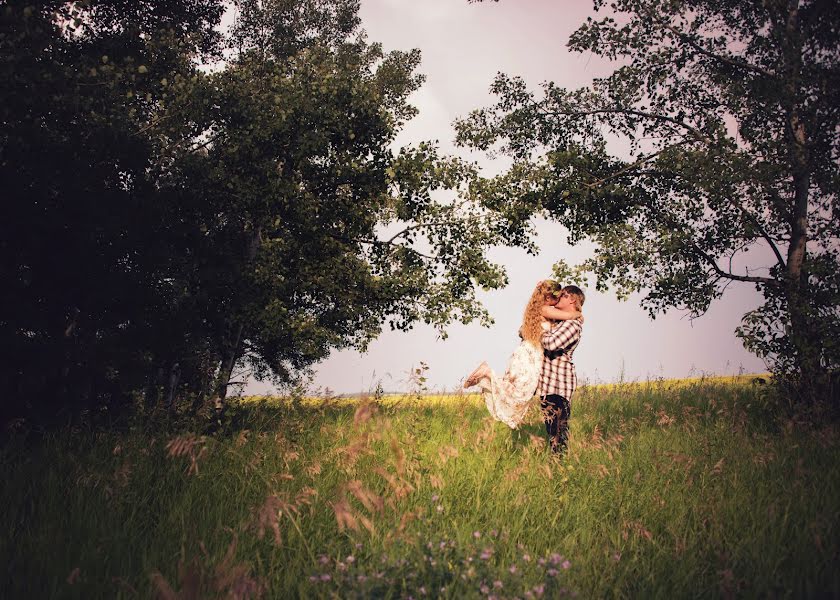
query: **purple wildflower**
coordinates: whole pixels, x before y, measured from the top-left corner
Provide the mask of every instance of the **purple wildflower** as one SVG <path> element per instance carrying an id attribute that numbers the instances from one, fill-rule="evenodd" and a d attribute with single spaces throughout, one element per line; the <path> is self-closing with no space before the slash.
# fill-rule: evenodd
<path id="1" fill-rule="evenodd" d="M 331 580 L 331 575 L 327 573 L 325 573 L 320 575 L 320 580 L 325 582 Z"/>
<path id="2" fill-rule="evenodd" d="M 564 560 L 562 564 L 561 563 L 561 567 L 565 570 L 569 569 L 571 566 L 571 564 L 569 560 Z"/>
<path id="3" fill-rule="evenodd" d="M 559 572 L 557 569 L 553 568 L 549 568 L 547 571 L 548 576 L 553 577 L 555 577 L 558 573 Z"/>

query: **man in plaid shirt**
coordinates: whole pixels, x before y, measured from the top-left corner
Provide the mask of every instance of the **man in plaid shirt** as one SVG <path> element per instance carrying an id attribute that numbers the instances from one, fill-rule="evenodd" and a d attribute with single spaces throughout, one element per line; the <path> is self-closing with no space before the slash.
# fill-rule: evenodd
<path id="1" fill-rule="evenodd" d="M 544 350 L 544 358 L 538 386 L 538 390 L 541 400 L 541 408 L 552 452 L 560 454 L 564 453 L 568 442 L 568 420 L 570 416 L 570 401 L 576 386 L 576 374 L 572 359 L 573 353 L 580 341 L 582 332 L 582 319 L 577 319 L 558 322 L 541 336 Z M 562 310 L 581 310 L 585 299 L 583 291 L 577 286 L 569 285 L 562 288 L 556 307 Z"/>

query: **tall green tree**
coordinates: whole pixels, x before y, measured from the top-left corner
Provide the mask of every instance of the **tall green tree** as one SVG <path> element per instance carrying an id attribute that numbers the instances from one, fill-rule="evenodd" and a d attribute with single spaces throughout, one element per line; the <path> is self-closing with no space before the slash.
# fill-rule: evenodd
<path id="1" fill-rule="evenodd" d="M 745 315 L 737 332 L 747 348 L 770 360 L 778 373 L 793 377 L 805 398 L 814 399 L 828 372 L 840 367 L 840 113 L 840 17 L 835 3 L 825 0 L 732 1 L 728 0 L 617 0 L 608 4 L 607 16 L 585 21 L 567 43 L 572 52 L 590 52 L 616 62 L 616 70 L 584 89 L 568 90 L 547 82 L 537 94 L 522 79 L 500 74 L 491 87 L 499 102 L 474 112 L 457 124 L 460 143 L 481 149 L 497 148 L 514 158 L 510 172 L 484 183 L 487 206 L 506 214 L 517 211 L 523 231 L 531 214 L 546 214 L 569 229 L 571 241 L 587 238 L 598 244 L 593 258 L 574 269 L 559 264 L 560 276 L 595 274 L 598 289 L 615 288 L 621 297 L 640 290 L 651 314 L 676 306 L 698 316 L 731 284 L 754 285 L 765 297 L 765 305 Z M 609 144 L 618 140 L 630 148 L 629 157 L 609 153 Z M 594 1 L 596 12 L 607 8 L 603 0 Z"/>
<path id="2" fill-rule="evenodd" d="M 76 2 L 5 2 L 0 7 L 0 171 L 6 199 L 0 224 L 0 275 L 6 284 L 0 302 L 0 380 L 16 413 L 37 407 L 49 411 L 105 404 L 124 405 L 140 394 L 151 404 L 173 404 L 178 396 L 192 396 L 196 406 L 223 401 L 237 365 L 259 376 L 289 384 L 335 348 L 363 348 L 386 326 L 407 330 L 420 320 L 443 330 L 452 320 L 490 319 L 475 301 L 475 286 L 498 287 L 506 282 L 503 270 L 486 259 L 487 247 L 511 242 L 516 228 L 478 203 L 469 182 L 476 178 L 475 166 L 440 155 L 432 143 L 398 149 L 394 139 L 415 112 L 408 98 L 421 84 L 418 52 L 387 52 L 367 39 L 359 24 L 359 0 L 242 0 L 229 4 L 214 0 L 140 1 L 83 0 Z M 219 27 L 227 6 L 236 20 L 224 35 Z"/>
<path id="3" fill-rule="evenodd" d="M 0 225 L 0 277 L 4 282 L 0 300 L 0 383 L 4 390 L 4 407 L 18 412 L 33 404 L 49 410 L 121 396 L 142 384 L 151 350 L 149 329 L 158 311 L 167 304 L 163 271 L 159 268 L 160 232 L 163 226 L 160 197 L 148 171 L 168 143 L 149 135 L 149 125 L 154 122 L 169 79 L 194 77 L 198 61 L 218 56 L 220 37 L 216 31 L 223 9 L 222 3 L 178 0 L 171 2 L 134 1 L 28 2 L 10 0 L 0 4 L 0 154 L 0 179 L 4 183 Z"/>
<path id="4" fill-rule="evenodd" d="M 486 311 L 475 303 L 474 286 L 497 287 L 505 282 L 502 269 L 485 258 L 487 246 L 505 242 L 505 224 L 475 203 L 466 184 L 475 175 L 473 166 L 439 155 L 431 143 L 397 150 L 393 144 L 403 124 L 417 112 L 407 100 L 423 81 L 416 73 L 420 52 L 384 52 L 379 44 L 370 44 L 360 26 L 357 0 L 306 0 L 263 2 L 244 0 L 236 4 L 237 17 L 228 42 L 230 56 L 224 69 L 208 77 L 213 97 L 204 130 L 194 142 L 203 149 L 178 162 L 169 185 L 195 197 L 202 216 L 195 224 L 210 256 L 195 251 L 206 266 L 190 284 L 207 295 L 213 316 L 215 343 L 221 354 L 212 395 L 223 400 L 235 365 L 248 364 L 256 375 L 286 382 L 337 347 L 363 348 L 387 325 L 406 330 L 419 320 L 443 328 L 453 320 L 489 319 Z M 442 196 L 434 191 L 454 190 Z"/>

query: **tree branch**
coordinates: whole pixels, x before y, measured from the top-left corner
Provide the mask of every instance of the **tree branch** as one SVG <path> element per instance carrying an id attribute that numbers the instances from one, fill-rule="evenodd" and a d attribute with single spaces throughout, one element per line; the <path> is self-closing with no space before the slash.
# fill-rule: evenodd
<path id="1" fill-rule="evenodd" d="M 685 140 L 666 147 L 646 156 L 641 157 L 634 162 L 627 165 L 616 172 L 608 176 L 590 183 L 585 184 L 586 188 L 593 189 L 611 180 L 621 176 L 633 170 L 637 167 L 651 160 L 667 150 L 675 148 L 684 144 Z"/>
<path id="2" fill-rule="evenodd" d="M 754 215 L 745 208 L 742 203 L 730 198 L 729 200 L 732 205 L 739 209 L 744 216 L 751 221 L 758 230 L 762 238 L 764 238 L 774 253 L 778 263 L 784 270 L 786 264 L 774 240 L 769 235 L 756 216 Z"/>
<path id="3" fill-rule="evenodd" d="M 777 279 L 765 277 L 747 276 L 738 275 L 722 270 L 715 260 L 705 252 L 698 247 L 695 243 L 692 243 L 694 253 L 710 265 L 713 269 L 720 277 L 735 281 L 758 283 L 769 286 L 776 286 L 781 284 Z"/>
<path id="4" fill-rule="evenodd" d="M 694 49 L 701 54 L 727 65 L 759 74 L 771 78 L 777 78 L 776 74 L 763 68 L 744 61 L 737 60 L 732 58 L 717 54 L 703 47 L 694 40 L 687 34 L 679 30 L 669 23 L 660 21 L 660 24 L 677 38 Z"/>
<path id="5" fill-rule="evenodd" d="M 597 109 L 577 111 L 564 111 L 560 110 L 548 111 L 543 111 L 543 115 L 556 116 L 585 116 L 599 114 L 622 114 L 638 116 L 650 119 L 668 122 L 678 126 L 692 134 L 699 141 L 706 144 L 711 144 L 711 139 L 704 135 L 700 130 L 693 126 L 678 119 L 664 115 L 656 114 L 634 109 L 617 108 L 613 109 L 603 108 L 605 109 Z"/>
<path id="6" fill-rule="evenodd" d="M 391 240 L 382 240 L 359 238 L 349 238 L 341 236 L 330 236 L 336 239 L 345 242 L 381 246 L 389 246 L 395 249 L 402 249 L 429 260 L 434 260 L 436 257 L 425 254 L 411 247 L 396 243 Z"/>

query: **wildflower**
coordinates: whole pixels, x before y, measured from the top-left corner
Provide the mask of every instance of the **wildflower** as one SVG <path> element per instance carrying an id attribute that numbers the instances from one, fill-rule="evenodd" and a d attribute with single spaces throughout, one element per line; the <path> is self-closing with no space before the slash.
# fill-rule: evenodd
<path id="1" fill-rule="evenodd" d="M 481 593 L 487 595 L 485 594 L 489 594 L 489 588 L 486 584 L 482 584 L 480 588 Z"/>
<path id="2" fill-rule="evenodd" d="M 320 555 L 318 559 L 318 562 L 323 565 L 328 564 L 330 561 L 329 557 L 325 555 Z"/>
<path id="3" fill-rule="evenodd" d="M 312 582 L 314 582 L 318 581 L 318 577 L 314 575 L 313 575 L 309 577 L 309 581 Z"/>
<path id="4" fill-rule="evenodd" d="M 540 557 L 537 562 L 540 566 L 544 566 L 546 564 L 546 560 L 544 558 Z"/>
<path id="5" fill-rule="evenodd" d="M 494 588 L 499 589 L 503 587 L 503 584 L 501 580 L 495 580 L 493 586 L 494 584 Z"/>
<path id="6" fill-rule="evenodd" d="M 517 568 L 516 565 L 512 565 L 509 569 L 509 571 L 511 574 L 515 574 L 517 572 Z"/>
<path id="7" fill-rule="evenodd" d="M 439 549 L 443 550 L 444 549 L 445 549 L 447 544 L 445 541 L 441 541 L 439 545 Z"/>
<path id="8" fill-rule="evenodd" d="M 498 531 L 494 529 L 494 530 L 491 531 L 490 534 L 492 537 L 498 537 Z"/>
<path id="9" fill-rule="evenodd" d="M 352 555 L 348 555 L 345 560 L 347 561 L 345 562 L 352 564 L 354 561 L 355 563 L 355 557 Z"/>
<path id="10" fill-rule="evenodd" d="M 553 553 L 549 558 L 551 564 L 556 565 L 563 561 L 564 557 L 561 555 L 557 553 Z"/>
<path id="11" fill-rule="evenodd" d="M 533 588 L 533 590 L 537 597 L 541 597 L 544 594 L 545 588 L 544 584 L 539 584 Z"/>
<path id="12" fill-rule="evenodd" d="M 436 508 L 437 512 L 443 512 L 444 509 L 442 505 L 439 504 Z"/>
<path id="13" fill-rule="evenodd" d="M 431 498 L 432 502 L 436 502 L 439 500 L 439 496 L 438 494 L 434 494 Z"/>
<path id="14" fill-rule="evenodd" d="M 564 570 L 566 570 L 570 568 L 571 564 L 569 560 L 564 560 L 561 566 Z"/>
<path id="15" fill-rule="evenodd" d="M 614 561 L 618 562 L 621 558 L 621 553 L 619 552 L 615 552 L 612 557 Z"/>
<path id="16" fill-rule="evenodd" d="M 357 577 L 357 581 L 361 583 L 363 583 L 367 580 L 367 576 L 366 576 L 363 574 L 359 574 Z"/>
<path id="17" fill-rule="evenodd" d="M 531 558 L 529 554 L 528 555 L 527 553 L 523 555 L 522 558 L 525 562 L 530 562 Z"/>
<path id="18" fill-rule="evenodd" d="M 425 586 L 421 586 L 418 591 L 421 595 L 426 595 L 426 590 Z"/>
<path id="19" fill-rule="evenodd" d="M 558 573 L 559 572 L 557 569 L 553 568 L 549 568 L 547 571 L 548 576 L 553 577 L 555 577 Z"/>
<path id="20" fill-rule="evenodd" d="M 326 573 L 320 575 L 320 580 L 325 582 L 331 580 L 331 575 Z"/>
<path id="21" fill-rule="evenodd" d="M 475 531 L 473 532 L 473 536 L 475 539 L 479 539 L 481 536 L 481 532 L 479 531 Z"/>
<path id="22" fill-rule="evenodd" d="M 481 560 L 487 560 L 491 557 L 493 553 L 492 549 L 488 548 L 485 548 L 482 552 L 480 556 Z"/>

